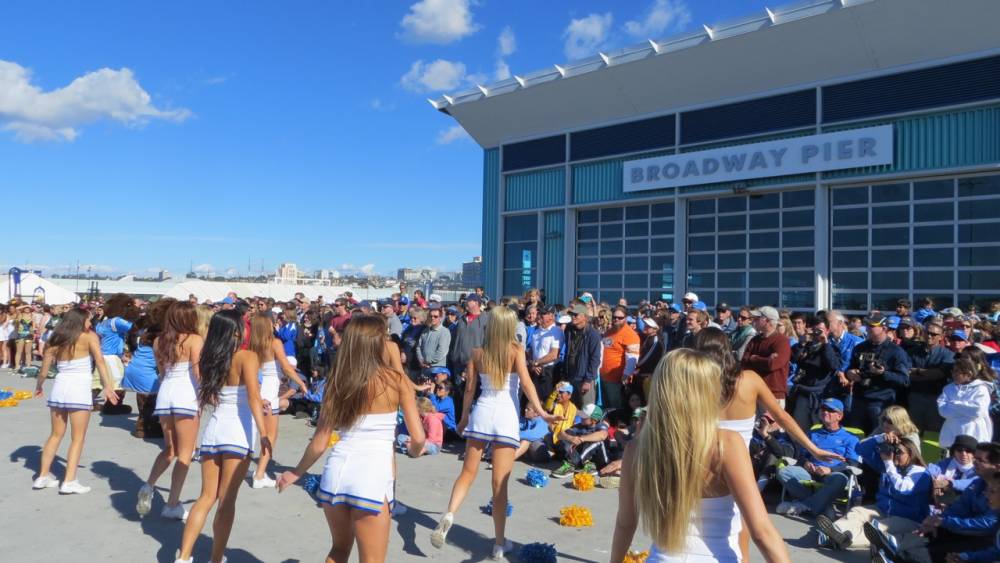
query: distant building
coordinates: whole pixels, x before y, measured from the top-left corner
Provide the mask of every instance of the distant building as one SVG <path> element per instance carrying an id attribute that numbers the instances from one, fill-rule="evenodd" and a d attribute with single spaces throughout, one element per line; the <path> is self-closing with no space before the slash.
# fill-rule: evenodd
<path id="1" fill-rule="evenodd" d="M 160 270 L 157 276 L 157 281 L 163 281 L 167 280 L 171 278 L 171 275 L 169 271 L 164 269 L 165 270 Z"/>
<path id="2" fill-rule="evenodd" d="M 292 263 L 282 263 L 277 270 L 276 273 L 275 281 L 279 283 L 295 283 L 301 277 L 301 273 L 298 269 L 296 264 Z"/>
<path id="3" fill-rule="evenodd" d="M 482 256 L 474 256 L 472 261 L 463 263 L 462 268 L 462 281 L 467 287 L 482 286 Z"/>

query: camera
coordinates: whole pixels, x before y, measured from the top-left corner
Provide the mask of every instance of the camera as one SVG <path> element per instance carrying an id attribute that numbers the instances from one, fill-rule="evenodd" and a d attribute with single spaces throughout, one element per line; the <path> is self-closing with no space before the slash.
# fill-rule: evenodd
<path id="1" fill-rule="evenodd" d="M 903 451 L 901 447 L 897 444 L 892 443 L 888 442 L 883 442 L 877 445 L 877 451 L 881 454 L 897 454 Z"/>

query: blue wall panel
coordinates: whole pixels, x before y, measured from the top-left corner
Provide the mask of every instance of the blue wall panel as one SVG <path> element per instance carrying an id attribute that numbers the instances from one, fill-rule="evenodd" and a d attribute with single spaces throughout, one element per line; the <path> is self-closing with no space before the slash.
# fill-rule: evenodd
<path id="1" fill-rule="evenodd" d="M 565 212 L 561 211 L 549 211 L 544 214 L 544 272 L 542 278 L 542 286 L 545 291 L 546 301 L 551 304 L 563 303 L 564 257 L 565 239 L 564 235 L 565 225 Z"/>
<path id="2" fill-rule="evenodd" d="M 500 192 L 500 148 L 484 149 L 483 192 L 482 249 L 483 264 L 482 269 L 483 283 L 488 295 L 498 295 L 497 279 L 499 255 L 498 257 L 500 210 L 499 206 Z"/>
<path id="3" fill-rule="evenodd" d="M 513 174 L 506 176 L 505 202 L 505 211 L 513 211 L 535 209 L 563 205 L 565 201 L 565 167 L 559 167 L 540 171 L 518 174 Z"/>
<path id="4" fill-rule="evenodd" d="M 623 192 L 623 162 L 642 158 L 672 154 L 674 151 L 662 151 L 645 155 L 574 165 L 572 169 L 573 195 L 573 203 L 577 204 L 634 199 L 638 197 L 668 196 L 674 194 L 673 188 L 627 193 Z"/>

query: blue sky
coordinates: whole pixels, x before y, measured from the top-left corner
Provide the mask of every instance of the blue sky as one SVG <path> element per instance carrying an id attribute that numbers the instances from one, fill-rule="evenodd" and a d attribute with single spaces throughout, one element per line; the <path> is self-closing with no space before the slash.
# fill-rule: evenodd
<path id="1" fill-rule="evenodd" d="M 440 94 L 587 55 L 762 11 L 763 2 L 724 0 L 647 0 L 631 2 L 488 0 L 221 2 L 34 2 L 23 0 L 0 4 L 0 192 L 23 207 L 8 210 L 0 266 L 31 264 L 48 272 L 65 273 L 78 262 L 99 272 L 144 274 L 157 270 L 234 273 L 293 261 L 306 270 L 324 268 L 389 272 L 405 265 L 457 269 L 480 248 L 482 150 L 425 100 Z"/>

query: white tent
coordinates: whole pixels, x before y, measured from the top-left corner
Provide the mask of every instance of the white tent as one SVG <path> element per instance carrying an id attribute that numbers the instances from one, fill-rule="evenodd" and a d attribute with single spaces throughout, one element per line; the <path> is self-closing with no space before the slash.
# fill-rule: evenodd
<path id="1" fill-rule="evenodd" d="M 26 273 L 21 275 L 19 294 L 15 295 L 14 289 L 11 285 L 12 280 L 8 276 L 0 282 L 0 296 L 7 300 L 16 298 L 26 302 L 41 302 L 51 305 L 60 305 L 79 302 L 79 298 L 75 293 L 37 275 L 32 273 Z"/>
<path id="2" fill-rule="evenodd" d="M 187 300 L 192 293 L 200 303 L 207 299 L 215 302 L 220 301 L 225 298 L 232 289 L 226 284 L 222 282 L 213 282 L 195 279 L 188 279 L 174 286 L 165 292 L 163 296 L 181 300 Z"/>

